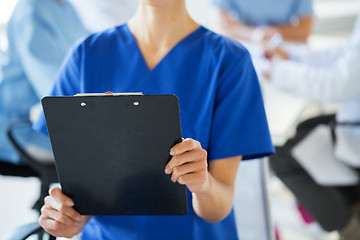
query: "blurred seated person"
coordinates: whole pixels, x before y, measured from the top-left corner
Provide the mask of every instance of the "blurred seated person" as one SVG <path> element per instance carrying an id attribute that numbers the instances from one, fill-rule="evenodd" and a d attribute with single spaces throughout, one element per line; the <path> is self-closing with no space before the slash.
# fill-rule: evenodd
<path id="1" fill-rule="evenodd" d="M 341 187 L 331 187 L 318 185 L 309 174 L 298 162 L 291 153 L 291 149 L 307 136 L 319 124 L 345 124 L 351 127 L 349 134 L 336 139 L 335 151 L 339 145 L 352 145 L 353 154 L 337 155 L 338 159 L 359 172 L 360 164 L 360 45 L 360 14 L 352 35 L 346 44 L 337 47 L 315 51 L 311 50 L 298 56 L 291 55 L 279 48 L 275 49 L 267 48 L 265 53 L 271 58 L 272 64 L 270 72 L 266 74 L 273 85 L 288 92 L 310 98 L 327 103 L 340 103 L 340 108 L 336 115 L 322 116 L 305 121 L 298 127 L 297 136 L 289 141 L 282 147 L 277 149 L 277 153 L 271 158 L 270 163 L 272 168 L 276 174 L 295 195 L 300 202 L 323 228 L 328 231 L 338 230 L 342 239 L 360 239 L 360 182 L 353 186 Z M 319 147 L 324 143 L 320 142 L 315 147 Z"/>
<path id="2" fill-rule="evenodd" d="M 5 131 L 9 123 L 14 121 L 29 120 L 29 111 L 32 106 L 38 103 L 40 99 L 50 91 L 54 81 L 57 72 L 68 51 L 74 42 L 88 33 L 83 26 L 71 4 L 66 0 L 19 0 L 7 25 L 7 32 L 9 47 L 7 54 L 7 61 L 1 66 L 2 78 L 0 81 L 0 160 L 17 164 L 21 163 L 20 157 L 7 138 Z"/>
<path id="3" fill-rule="evenodd" d="M 268 40 L 276 33 L 281 34 L 282 38 L 287 41 L 306 42 L 308 37 L 312 33 L 313 19 L 313 11 L 312 0 L 279 0 L 275 1 L 269 0 L 211 0 L 212 4 L 216 7 L 217 23 L 216 22 L 218 32 L 234 39 L 241 39 L 249 41 L 259 42 Z"/>

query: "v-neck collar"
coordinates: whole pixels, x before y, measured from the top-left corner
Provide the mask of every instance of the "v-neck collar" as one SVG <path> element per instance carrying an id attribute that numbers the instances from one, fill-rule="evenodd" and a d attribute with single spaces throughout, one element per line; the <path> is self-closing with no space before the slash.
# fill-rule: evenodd
<path id="1" fill-rule="evenodd" d="M 130 30 L 127 23 L 126 25 L 125 23 L 125 29 L 130 37 L 131 43 L 135 45 L 136 50 L 140 56 L 141 61 L 143 66 L 144 66 L 147 71 L 147 73 L 151 73 L 152 72 L 161 66 L 162 64 L 168 57 L 170 55 L 180 46 L 187 42 L 192 40 L 192 38 L 193 38 L 204 29 L 204 27 L 200 25 L 199 27 L 189 34 L 179 41 L 175 46 L 171 48 L 163 58 L 151 69 L 148 67 L 143 54 L 134 36 Z"/>

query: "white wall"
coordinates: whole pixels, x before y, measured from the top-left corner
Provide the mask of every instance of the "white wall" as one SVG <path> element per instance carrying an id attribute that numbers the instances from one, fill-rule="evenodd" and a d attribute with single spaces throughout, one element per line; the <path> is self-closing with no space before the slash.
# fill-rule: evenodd
<path id="1" fill-rule="evenodd" d="M 11 15 L 12 12 L 17 2 L 17 0 L 0 0 L 0 52 L 6 50 L 8 46 L 7 42 L 6 33 L 6 24 Z"/>
<path id="2" fill-rule="evenodd" d="M 186 2 L 189 13 L 193 19 L 203 26 L 208 26 L 209 24 L 209 17 L 210 13 L 209 0 L 186 0 Z"/>

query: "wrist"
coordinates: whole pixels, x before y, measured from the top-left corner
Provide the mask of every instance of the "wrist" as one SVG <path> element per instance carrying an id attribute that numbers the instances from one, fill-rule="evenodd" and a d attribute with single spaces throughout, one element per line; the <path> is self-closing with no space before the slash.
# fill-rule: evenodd
<path id="1" fill-rule="evenodd" d="M 193 195 L 202 196 L 207 196 L 211 195 L 213 187 L 213 180 L 211 175 L 207 171 L 207 175 L 204 182 L 200 188 L 195 192 L 193 192 Z"/>

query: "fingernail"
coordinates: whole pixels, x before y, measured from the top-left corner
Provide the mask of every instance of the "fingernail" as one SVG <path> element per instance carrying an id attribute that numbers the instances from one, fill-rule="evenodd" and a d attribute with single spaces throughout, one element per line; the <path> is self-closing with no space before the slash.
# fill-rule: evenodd
<path id="1" fill-rule="evenodd" d="M 170 170 L 167 168 L 165 168 L 165 172 L 166 174 L 170 174 Z"/>
<path id="2" fill-rule="evenodd" d="M 180 183 L 182 183 L 182 178 L 180 176 L 178 179 L 179 184 Z"/>
<path id="3" fill-rule="evenodd" d="M 170 151 L 170 155 L 172 155 L 172 156 L 175 154 L 174 150 L 171 149 Z"/>
<path id="4" fill-rule="evenodd" d="M 82 216 L 78 216 L 76 219 L 77 222 L 80 222 L 82 218 L 80 217 Z"/>
<path id="5" fill-rule="evenodd" d="M 70 200 L 66 200 L 66 205 L 71 206 L 73 205 L 73 202 Z"/>

